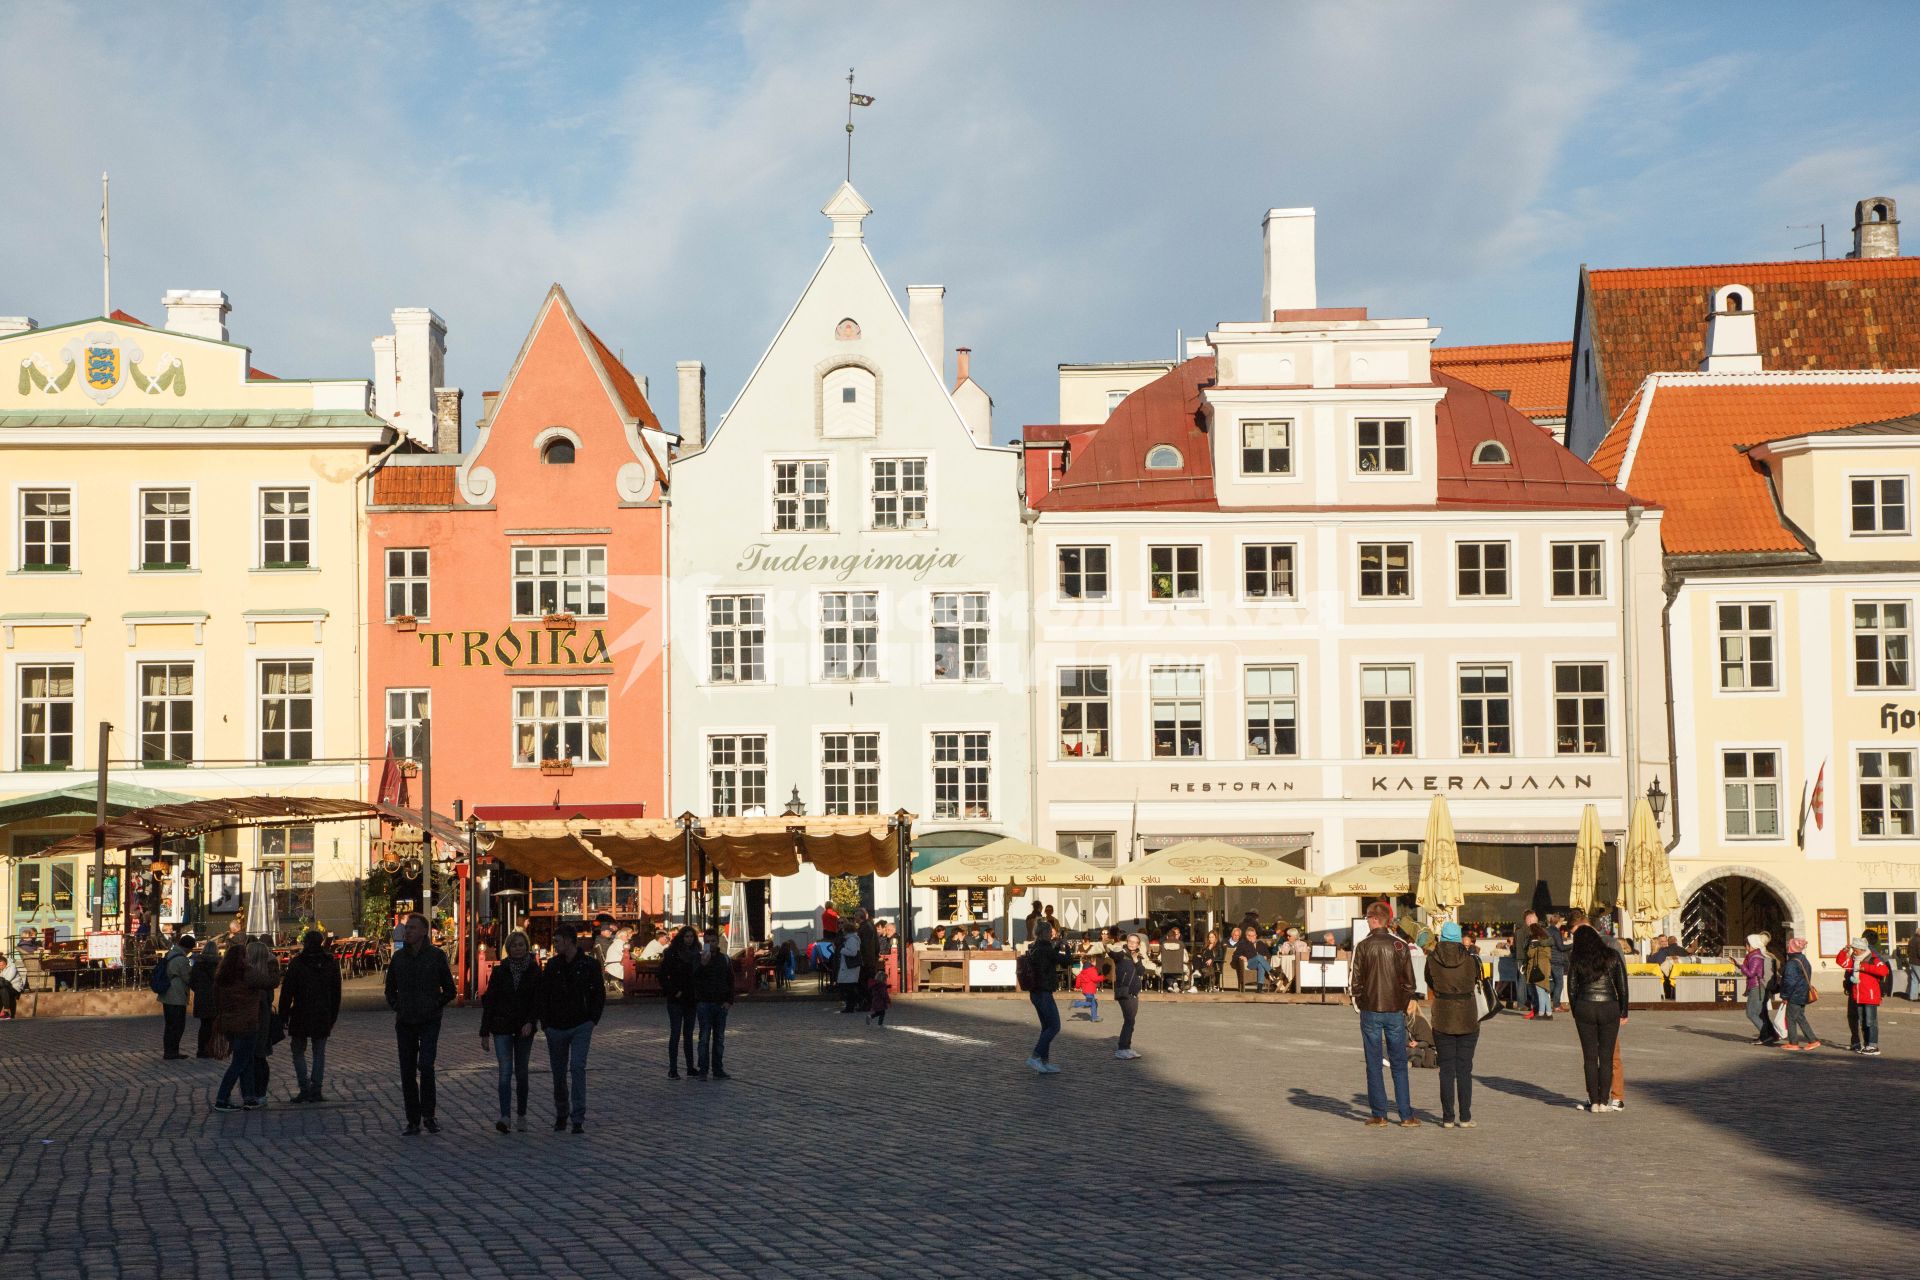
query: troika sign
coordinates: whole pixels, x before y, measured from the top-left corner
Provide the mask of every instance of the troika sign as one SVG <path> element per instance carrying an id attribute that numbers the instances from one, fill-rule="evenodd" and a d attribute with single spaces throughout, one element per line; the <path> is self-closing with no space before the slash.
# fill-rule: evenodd
<path id="1" fill-rule="evenodd" d="M 429 647 L 429 665 L 436 668 L 456 663 L 463 667 L 547 668 L 564 669 L 614 665 L 603 628 L 595 628 L 583 633 L 548 629 L 536 626 L 520 631 L 504 629 L 496 633 L 483 630 L 418 632 L 418 640 Z"/>
<path id="2" fill-rule="evenodd" d="M 962 554 L 938 549 L 899 552 L 872 550 L 843 553 L 815 553 L 804 543 L 788 552 L 768 542 L 757 542 L 746 545 L 734 565 L 736 572 L 798 573 L 827 575 L 838 581 L 845 581 L 856 571 L 896 571 L 910 574 L 917 582 L 936 569 L 957 568 L 964 558 Z"/>

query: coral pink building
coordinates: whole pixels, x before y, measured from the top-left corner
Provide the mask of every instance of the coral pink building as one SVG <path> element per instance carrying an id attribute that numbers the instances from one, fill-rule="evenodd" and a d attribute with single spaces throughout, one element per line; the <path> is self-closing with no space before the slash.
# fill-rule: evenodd
<path id="1" fill-rule="evenodd" d="M 663 660 L 663 473 L 669 441 L 635 377 L 582 322 L 557 284 L 550 290 L 500 392 L 489 393 L 470 448 L 458 453 L 454 393 L 438 392 L 440 452 L 396 453 L 374 472 L 368 515 L 370 619 L 367 653 L 369 738 L 408 762 L 421 756 L 421 722 L 431 716 L 433 805 L 447 813 L 456 799 L 483 818 L 664 816 L 666 779 Z M 627 877 L 525 884 L 496 871 L 490 894 L 505 886 L 527 890 L 512 906 L 542 937 L 554 921 L 608 913 L 628 920 L 661 908 L 660 883 Z M 438 372 L 438 319 L 398 335 L 430 355 L 401 349 L 388 410 L 428 417 L 426 393 Z M 407 422 L 401 428 L 419 441 L 427 424 Z"/>

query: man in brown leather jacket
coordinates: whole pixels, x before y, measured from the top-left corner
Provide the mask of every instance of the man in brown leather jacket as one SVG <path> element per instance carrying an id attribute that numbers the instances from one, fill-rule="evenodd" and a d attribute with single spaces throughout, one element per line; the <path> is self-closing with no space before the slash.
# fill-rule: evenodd
<path id="1" fill-rule="evenodd" d="M 1416 994 L 1411 945 L 1391 930 L 1392 910 L 1385 901 L 1372 903 L 1366 912 L 1370 933 L 1354 946 L 1349 993 L 1360 1015 L 1367 1076 L 1370 1116 L 1367 1127 L 1385 1127 L 1389 1124 L 1382 1061 L 1384 1053 L 1391 1065 L 1396 1105 L 1402 1127 L 1419 1127 L 1411 1106 L 1405 1010 Z"/>

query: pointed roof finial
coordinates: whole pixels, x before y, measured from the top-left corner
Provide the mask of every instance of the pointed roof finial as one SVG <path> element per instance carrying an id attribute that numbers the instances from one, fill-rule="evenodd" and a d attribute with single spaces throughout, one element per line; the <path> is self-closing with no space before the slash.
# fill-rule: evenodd
<path id="1" fill-rule="evenodd" d="M 863 239 L 862 223 L 872 210 L 850 183 L 844 181 L 822 209 L 822 213 L 830 219 L 833 225 L 830 238 L 836 240 L 847 239 L 858 240 Z"/>

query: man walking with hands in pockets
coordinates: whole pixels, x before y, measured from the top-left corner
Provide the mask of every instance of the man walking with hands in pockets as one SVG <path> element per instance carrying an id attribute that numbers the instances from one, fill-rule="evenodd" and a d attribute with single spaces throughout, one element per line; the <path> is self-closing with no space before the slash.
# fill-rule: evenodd
<path id="1" fill-rule="evenodd" d="M 1383 1051 L 1391 1065 L 1396 1105 L 1401 1127 L 1420 1127 L 1411 1107 L 1405 1011 L 1416 995 L 1410 944 L 1391 930 L 1392 910 L 1384 900 L 1369 905 L 1366 916 L 1370 933 L 1354 945 L 1349 993 L 1360 1016 L 1367 1075 L 1370 1116 L 1367 1127 L 1389 1126 L 1382 1061 Z"/>

